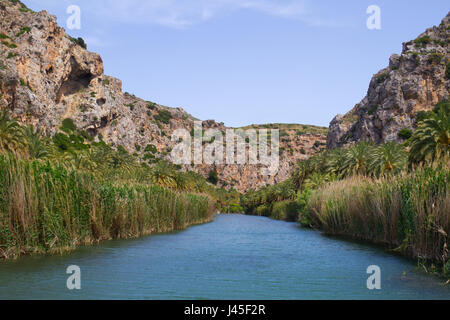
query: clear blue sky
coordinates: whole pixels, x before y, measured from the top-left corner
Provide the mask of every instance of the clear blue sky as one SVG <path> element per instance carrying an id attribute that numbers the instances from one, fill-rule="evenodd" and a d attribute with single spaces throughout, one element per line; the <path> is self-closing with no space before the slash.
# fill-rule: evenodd
<path id="1" fill-rule="evenodd" d="M 106 73 L 123 80 L 123 89 L 142 98 L 173 107 L 182 107 L 198 118 L 222 121 L 229 126 L 238 126 L 256 123 L 303 123 L 327 126 L 335 115 L 349 110 L 365 96 L 371 76 L 387 65 L 389 56 L 394 53 L 400 53 L 402 42 L 413 39 L 427 28 L 438 24 L 450 9 L 448 0 L 413 1 L 409 0 L 342 0 L 159 0 L 22 0 L 33 10 L 45 9 L 58 17 L 58 21 L 72 36 L 85 38 L 90 50 L 100 53 L 103 59 Z M 69 16 L 65 11 L 72 3 L 81 7 L 81 30 L 67 30 L 66 21 Z M 366 8 L 374 4 L 381 8 L 382 30 L 368 30 Z"/>

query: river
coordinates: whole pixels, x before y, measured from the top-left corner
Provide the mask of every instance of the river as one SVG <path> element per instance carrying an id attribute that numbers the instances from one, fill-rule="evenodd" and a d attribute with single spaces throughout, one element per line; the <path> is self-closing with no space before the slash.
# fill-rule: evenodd
<path id="1" fill-rule="evenodd" d="M 157 235 L 131 240 L 108 241 L 96 246 L 82 247 L 69 254 L 61 256 L 42 256 L 24 257 L 17 260 L 0 262 L 0 299 L 270 299 L 450 299 L 450 286 L 442 286 L 442 279 L 424 274 L 418 270 L 414 262 L 391 254 L 378 247 L 324 236 L 318 232 L 302 229 L 297 224 L 272 220 L 261 217 L 238 215 L 218 215 L 211 223 L 195 226 L 181 232 Z M 78 265 L 81 271 L 81 290 L 68 290 L 66 286 L 66 268 L 71 265 Z M 366 283 L 369 275 L 365 272 L 370 264 L 381 267 L 381 290 L 368 290 Z"/>

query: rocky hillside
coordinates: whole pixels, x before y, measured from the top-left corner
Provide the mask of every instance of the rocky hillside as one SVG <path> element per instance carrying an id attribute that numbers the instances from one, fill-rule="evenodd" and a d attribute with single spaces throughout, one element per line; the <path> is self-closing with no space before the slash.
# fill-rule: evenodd
<path id="1" fill-rule="evenodd" d="M 355 142 L 368 140 L 377 142 L 402 141 L 415 126 L 415 119 L 418 112 L 432 109 L 438 102 L 449 99 L 450 80 L 449 43 L 450 28 L 449 24 L 450 14 L 448 14 L 439 26 L 428 29 L 414 40 L 404 43 L 401 55 L 394 54 L 390 58 L 388 67 L 375 74 L 370 83 L 367 96 L 350 111 L 345 115 L 338 115 L 331 122 L 327 143 L 329 147 L 336 147 Z"/>
<path id="2" fill-rule="evenodd" d="M 178 128 L 192 129 L 195 118 L 180 108 L 169 108 L 122 92 L 122 84 L 120 80 L 104 74 L 102 60 L 100 56 L 87 50 L 83 40 L 71 38 L 56 22 L 56 18 L 45 11 L 33 12 L 17 0 L 0 0 L 0 108 L 7 108 L 22 124 L 31 124 L 41 128 L 50 136 L 58 132 L 64 119 L 72 119 L 77 127 L 98 141 L 102 140 L 116 147 L 122 146 L 142 161 L 151 164 L 160 159 L 169 159 L 169 154 L 175 144 L 170 138 L 173 131 Z M 234 165 L 210 166 L 206 165 L 188 166 L 184 169 L 196 170 L 206 176 L 212 171 L 217 171 L 220 185 L 241 191 L 283 181 L 289 177 L 290 170 L 298 159 L 305 159 L 325 147 L 327 129 L 300 125 L 270 125 L 280 129 L 280 148 L 282 152 L 279 172 L 274 176 L 261 176 L 259 168 L 253 165 Z M 210 120 L 204 122 L 204 129 L 217 128 L 225 132 L 226 128 L 224 124 Z"/>

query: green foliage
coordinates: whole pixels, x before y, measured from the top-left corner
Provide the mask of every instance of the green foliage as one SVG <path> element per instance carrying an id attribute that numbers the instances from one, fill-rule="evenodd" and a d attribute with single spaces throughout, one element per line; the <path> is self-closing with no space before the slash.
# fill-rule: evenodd
<path id="1" fill-rule="evenodd" d="M 72 132 L 77 130 L 77 128 L 72 119 L 68 118 L 67 118 L 62 121 L 61 130 L 62 130 L 68 133 Z"/>
<path id="2" fill-rule="evenodd" d="M 343 235 L 376 243 L 381 243 L 411 257 L 426 257 L 430 260 L 438 262 L 444 266 L 448 264 L 448 256 L 446 252 L 447 235 L 450 231 L 450 220 L 448 183 L 450 179 L 449 161 L 444 161 L 425 168 L 419 168 L 410 173 L 376 180 L 354 177 L 326 185 L 314 192 L 309 201 L 310 216 L 314 226 L 323 230 L 328 234 Z"/>
<path id="3" fill-rule="evenodd" d="M 413 134 L 412 130 L 411 130 L 407 128 L 404 128 L 400 130 L 398 134 L 398 138 L 399 136 L 400 138 L 405 140 L 409 139 L 412 135 Z"/>
<path id="4" fill-rule="evenodd" d="M 54 253 L 70 250 L 79 245 L 97 242 L 108 239 L 121 239 L 174 230 L 181 230 L 192 224 L 202 223 L 211 219 L 213 211 L 212 203 L 206 196 L 175 192 L 161 187 L 131 182 L 111 182 L 100 180 L 93 175 L 66 168 L 58 163 L 35 161 L 24 161 L 11 156 L 0 156 L 0 239 L 3 255 L 8 258 L 31 253 Z"/>
<path id="5" fill-rule="evenodd" d="M 85 49 L 87 49 L 87 45 L 84 40 L 84 39 L 80 37 L 76 38 L 71 37 L 69 36 L 70 41 L 71 41 L 76 44 L 80 46 Z"/>
<path id="6" fill-rule="evenodd" d="M 416 47 L 420 47 L 422 48 L 426 47 L 427 44 L 431 43 L 431 39 L 430 36 L 424 36 L 420 38 L 418 38 L 414 41 L 416 46 Z"/>
<path id="7" fill-rule="evenodd" d="M 429 57 L 428 57 L 427 61 L 432 64 L 440 64 L 443 58 L 443 55 L 436 53 L 430 53 Z"/>
<path id="8" fill-rule="evenodd" d="M 17 48 L 17 45 L 15 43 L 11 43 L 7 41 L 2 41 L 1 43 L 7 47 L 13 49 Z"/>
<path id="9" fill-rule="evenodd" d="M 411 138 L 411 147 L 409 157 L 411 163 L 421 163 L 441 158 L 446 157 L 450 154 L 450 103 L 447 101 L 443 101 L 436 106 L 433 112 L 418 123 L 418 126 Z"/>
<path id="10" fill-rule="evenodd" d="M 154 119 L 159 122 L 166 124 L 169 124 L 171 119 L 172 119 L 172 115 L 171 115 L 170 111 L 166 110 L 160 110 L 157 115 L 154 116 Z"/>
<path id="11" fill-rule="evenodd" d="M 23 130 L 20 126 L 16 120 L 11 118 L 7 110 L 2 110 L 4 111 L 0 111 L 0 151 L 7 152 L 14 152 L 19 148 L 24 145 L 23 134 Z"/>
<path id="12" fill-rule="evenodd" d="M 211 170 L 208 175 L 208 181 L 213 184 L 216 185 L 217 185 L 219 181 L 218 174 L 216 170 Z"/>
<path id="13" fill-rule="evenodd" d="M 380 84 L 382 83 L 387 79 L 388 75 L 389 74 L 385 73 L 383 74 L 382 74 L 376 78 L 377 83 Z"/>
<path id="14" fill-rule="evenodd" d="M 144 152 L 149 152 L 153 154 L 157 153 L 157 149 L 156 146 L 152 145 L 153 144 L 148 144 L 144 150 Z"/>
<path id="15" fill-rule="evenodd" d="M 286 200 L 287 201 L 283 201 L 274 203 L 271 212 L 270 217 L 274 219 L 280 220 L 291 221 L 293 222 L 298 220 L 299 207 L 296 201 L 292 201 Z"/>
<path id="16" fill-rule="evenodd" d="M 150 110 L 155 110 L 157 106 L 157 104 L 153 102 L 149 101 L 147 101 L 148 105 L 147 103 L 147 108 Z"/>
<path id="17" fill-rule="evenodd" d="M 31 30 L 31 28 L 29 27 L 23 27 L 16 35 L 16 37 L 18 37 L 25 33 L 29 33 Z"/>

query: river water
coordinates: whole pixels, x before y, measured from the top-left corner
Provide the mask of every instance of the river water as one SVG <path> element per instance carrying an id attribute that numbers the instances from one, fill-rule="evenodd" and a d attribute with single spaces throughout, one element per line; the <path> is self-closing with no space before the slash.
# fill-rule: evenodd
<path id="1" fill-rule="evenodd" d="M 297 224 L 272 220 L 261 217 L 238 215 L 218 215 L 213 222 L 192 227 L 181 232 L 151 236 L 134 240 L 108 241 L 96 246 L 84 247 L 64 256 L 45 256 L 25 257 L 15 261 L 0 262 L 0 299 L 269 299 L 450 299 L 450 286 L 442 286 L 443 280 L 421 273 L 414 262 L 386 252 L 378 247 L 326 237 L 317 232 L 300 228 Z M 367 267 L 375 264 L 381 268 L 381 290 L 371 290 L 367 289 Z M 78 265 L 81 271 L 81 290 L 68 290 L 66 268 L 71 265 Z"/>

